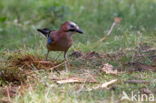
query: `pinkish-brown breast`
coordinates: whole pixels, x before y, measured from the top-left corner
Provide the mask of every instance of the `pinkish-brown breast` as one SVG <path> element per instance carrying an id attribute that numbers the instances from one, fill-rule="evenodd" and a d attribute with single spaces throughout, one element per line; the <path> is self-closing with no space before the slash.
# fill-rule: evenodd
<path id="1" fill-rule="evenodd" d="M 49 51 L 67 51 L 71 46 L 73 41 L 71 36 L 70 36 L 65 32 L 57 32 L 55 31 L 51 33 L 50 36 L 53 40 L 53 42 L 49 44 L 47 44 L 47 47 Z"/>

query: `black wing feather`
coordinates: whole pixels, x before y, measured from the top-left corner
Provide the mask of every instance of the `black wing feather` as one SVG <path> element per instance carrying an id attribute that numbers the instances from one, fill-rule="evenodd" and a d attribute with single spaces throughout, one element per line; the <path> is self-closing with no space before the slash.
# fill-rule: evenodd
<path id="1" fill-rule="evenodd" d="M 42 28 L 44 29 L 38 29 L 36 30 L 40 32 L 46 37 L 48 37 L 50 33 L 52 30 L 51 30 L 47 28 Z"/>

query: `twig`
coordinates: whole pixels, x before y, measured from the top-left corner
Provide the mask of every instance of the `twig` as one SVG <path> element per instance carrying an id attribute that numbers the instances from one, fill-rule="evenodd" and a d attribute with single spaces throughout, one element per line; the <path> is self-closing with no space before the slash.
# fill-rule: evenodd
<path id="1" fill-rule="evenodd" d="M 145 84 L 149 84 L 150 82 L 146 80 L 128 80 L 126 81 L 125 82 L 125 83 L 129 83 L 138 84 L 143 84 L 141 83 Z"/>
<path id="2" fill-rule="evenodd" d="M 107 35 L 108 37 L 112 32 L 114 27 L 121 22 L 122 18 L 118 17 L 116 17 L 115 16 L 114 21 L 111 26 L 111 27 L 108 32 Z M 107 38 L 105 36 L 99 40 L 101 42 Z"/>
<path id="3" fill-rule="evenodd" d="M 110 89 L 107 87 L 117 82 L 117 79 L 113 79 L 115 80 L 112 80 L 108 82 L 102 84 L 92 88 L 90 88 L 86 91 L 90 91 L 100 89 Z"/>
<path id="4" fill-rule="evenodd" d="M 65 61 L 57 65 L 52 67 L 52 68 L 49 69 L 52 70 L 64 64 L 65 62 Z"/>
<path id="5" fill-rule="evenodd" d="M 34 61 L 34 63 L 45 64 L 54 64 L 49 61 Z"/>
<path id="6" fill-rule="evenodd" d="M 8 87 L 7 88 L 7 94 L 9 101 L 11 101 L 10 94 Z"/>
<path id="7" fill-rule="evenodd" d="M 113 29 L 117 23 L 115 22 L 113 22 L 113 23 L 107 34 L 108 35 L 110 35 Z"/>

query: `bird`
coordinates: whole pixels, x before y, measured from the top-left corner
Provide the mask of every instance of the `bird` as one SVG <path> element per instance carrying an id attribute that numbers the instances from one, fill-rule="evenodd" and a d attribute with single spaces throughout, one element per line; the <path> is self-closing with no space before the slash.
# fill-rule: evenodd
<path id="1" fill-rule="evenodd" d="M 37 29 L 37 31 L 44 35 L 47 39 L 46 48 L 47 46 L 47 53 L 45 58 L 46 60 L 48 59 L 48 55 L 50 51 L 60 51 L 64 52 L 64 58 L 66 62 L 67 58 L 67 52 L 72 45 L 73 43 L 72 35 L 77 33 L 82 34 L 83 34 L 83 32 L 77 24 L 71 21 L 67 21 L 63 23 L 58 30 L 50 30 L 49 28 Z"/>

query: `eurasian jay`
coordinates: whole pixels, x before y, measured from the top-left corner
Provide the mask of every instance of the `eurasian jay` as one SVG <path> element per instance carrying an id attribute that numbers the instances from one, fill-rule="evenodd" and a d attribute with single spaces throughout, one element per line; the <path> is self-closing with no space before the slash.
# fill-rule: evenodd
<path id="1" fill-rule="evenodd" d="M 78 25 L 73 22 L 69 21 L 68 21 L 64 23 L 60 26 L 59 30 L 51 30 L 46 28 L 42 29 L 37 29 L 37 31 L 41 32 L 47 39 L 47 51 L 48 49 L 46 56 L 46 60 L 47 60 L 49 52 L 52 51 L 63 51 L 64 53 L 64 57 L 66 61 L 67 59 L 67 55 L 66 55 L 68 50 L 71 46 L 73 42 L 72 36 L 74 33 L 78 33 L 82 34 L 83 32 L 79 27 Z"/>

